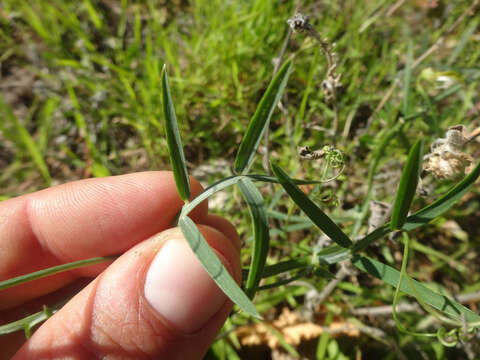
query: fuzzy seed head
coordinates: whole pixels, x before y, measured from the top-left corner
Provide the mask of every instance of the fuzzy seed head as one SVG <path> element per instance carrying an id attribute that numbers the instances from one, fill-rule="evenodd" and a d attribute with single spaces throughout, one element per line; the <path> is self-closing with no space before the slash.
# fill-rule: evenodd
<path id="1" fill-rule="evenodd" d="M 436 139 L 431 146 L 430 153 L 424 156 L 424 171 L 432 173 L 435 178 L 440 179 L 455 179 L 463 176 L 463 175 L 471 170 L 474 162 L 471 156 L 462 151 L 462 148 L 469 139 L 465 126 L 461 125 L 457 125 L 449 128 L 446 134 L 445 138 Z"/>

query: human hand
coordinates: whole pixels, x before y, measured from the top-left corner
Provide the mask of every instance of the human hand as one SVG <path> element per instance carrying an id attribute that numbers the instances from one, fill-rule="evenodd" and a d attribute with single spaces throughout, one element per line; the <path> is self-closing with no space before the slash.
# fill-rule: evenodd
<path id="1" fill-rule="evenodd" d="M 27 342 L 22 332 L 0 337 L 1 357 L 10 358 L 21 345 L 13 359 L 39 359 L 62 358 L 88 359 L 97 358 L 118 358 L 197 359 L 204 355 L 232 309 L 232 304 L 211 279 L 190 249 L 179 228 L 169 228 L 183 203 L 178 196 L 172 174 L 168 172 L 146 172 L 114 177 L 84 180 L 59 186 L 5 201 L 0 203 L 0 280 L 81 259 L 125 253 L 112 263 L 95 265 L 59 274 L 0 291 L 0 323 L 10 322 L 38 310 L 38 305 L 56 299 L 75 288 L 83 277 L 96 277 L 38 329 Z M 208 205 L 204 202 L 190 214 L 205 238 L 235 279 L 240 282 L 240 240 L 233 225 L 224 219 L 207 213 Z M 192 197 L 201 192 L 201 185 L 192 179 Z"/>

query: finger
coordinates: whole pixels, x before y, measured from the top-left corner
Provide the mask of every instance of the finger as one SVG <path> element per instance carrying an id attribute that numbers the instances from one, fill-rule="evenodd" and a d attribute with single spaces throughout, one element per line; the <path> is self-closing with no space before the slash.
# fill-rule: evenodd
<path id="1" fill-rule="evenodd" d="M 5 279 L 63 263 L 88 258 L 122 253 L 137 243 L 169 227 L 183 204 L 177 193 L 172 172 L 145 172 L 113 177 L 85 180 L 62 185 L 0 203 L 0 252 L 2 259 L 0 266 L 0 279 Z M 77 276 L 93 276 L 103 270 L 106 266 L 94 266 L 43 279 L 0 292 L 0 308 L 7 308 L 32 298 L 52 291 L 67 283 Z M 192 212 L 192 218 L 196 221 L 201 221 L 207 215 L 207 203 L 204 202 Z M 201 185 L 192 178 L 192 195 L 198 194 L 202 189 Z"/>
<path id="2" fill-rule="evenodd" d="M 200 264 L 177 227 L 163 232 L 138 245 L 120 257 L 100 276 L 44 324 L 22 348 L 14 359 L 79 358 L 124 358 L 201 359 L 232 309 L 232 304 L 216 285 Z M 239 253 L 232 241 L 220 232 L 208 226 L 199 225 L 202 234 L 237 281 L 241 275 Z"/>
<path id="3" fill-rule="evenodd" d="M 239 252 L 241 249 L 241 242 L 240 238 L 236 229 L 232 223 L 226 219 L 218 215 L 213 214 L 209 214 L 201 220 L 202 225 L 207 225 L 215 228 L 225 234 L 227 238 L 231 239 L 232 242 Z"/>
<path id="4" fill-rule="evenodd" d="M 56 304 L 64 303 L 88 285 L 92 280 L 88 278 L 80 278 L 56 291 L 34 299 L 14 308 L 9 309 L 4 311 L 0 311 L 0 324 L 4 325 L 5 324 L 11 323 L 23 318 L 27 315 L 33 314 L 42 311 L 45 304 L 50 304 L 49 308 L 53 309 Z M 0 336 L 0 360 L 7 359 L 11 359 L 18 350 L 26 341 L 25 332 L 20 330 L 6 335 L 4 334 Z"/>

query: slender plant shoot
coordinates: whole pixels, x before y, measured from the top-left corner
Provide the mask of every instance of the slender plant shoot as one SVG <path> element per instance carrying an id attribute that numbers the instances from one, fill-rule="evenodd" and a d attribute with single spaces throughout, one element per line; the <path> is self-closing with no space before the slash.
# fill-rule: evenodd
<path id="1" fill-rule="evenodd" d="M 172 168 L 178 192 L 182 200 L 187 201 L 190 199 L 190 185 L 183 148 L 180 135 L 174 106 L 172 100 L 166 70 L 166 65 L 164 65 L 161 76 L 162 82 L 162 92 L 163 104 L 165 131 L 169 155 Z"/>

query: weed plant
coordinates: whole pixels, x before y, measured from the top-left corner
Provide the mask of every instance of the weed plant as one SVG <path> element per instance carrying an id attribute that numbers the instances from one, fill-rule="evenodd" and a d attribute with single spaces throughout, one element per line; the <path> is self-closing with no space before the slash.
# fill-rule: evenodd
<path id="1" fill-rule="evenodd" d="M 176 220 L 205 269 L 237 306 L 208 355 L 214 358 L 239 358 L 244 350 L 235 331 L 263 319 L 282 350 L 299 359 L 301 351 L 290 344 L 283 333 L 267 324 L 286 306 L 303 315 L 304 322 L 322 322 L 324 334 L 316 337 L 313 359 L 346 358 L 362 353 L 389 358 L 474 357 L 480 316 L 461 303 L 480 287 L 476 258 L 479 239 L 469 222 L 478 212 L 478 194 L 470 192 L 480 174 L 478 155 L 478 65 L 478 1 L 436 5 L 430 9 L 411 4 L 378 2 L 332 2 L 300 4 L 307 16 L 293 13 L 298 6 L 289 2 L 252 1 L 245 3 L 197 0 L 189 5 L 146 2 L 43 1 L 21 2 L 0 0 L 0 61 L 4 83 L 0 99 L 3 169 L 0 179 L 3 199 L 69 179 L 163 167 L 169 159 L 184 207 Z M 239 207 L 233 203 L 241 197 L 249 208 L 251 223 L 243 212 L 233 217 L 245 240 L 243 284 L 237 286 L 188 216 L 197 203 L 222 191 L 228 191 L 230 199 L 220 205 L 223 214 L 230 217 Z M 231 174 L 214 182 L 190 202 L 189 169 L 208 158 L 214 161 L 225 154 L 232 165 Z M 105 257 L 78 261 L 0 282 L 0 290 L 42 277 L 112 259 Z M 376 340 L 382 347 L 336 340 L 329 325 L 335 319 Z M 0 326 L 0 334 L 24 330 L 28 338 L 33 328 L 59 308 L 50 306 L 17 322 Z M 27 69 L 22 76 L 32 84 L 27 101 L 7 89 L 18 64 Z M 381 304 L 393 304 L 385 312 L 395 325 L 385 327 L 377 318 Z M 426 30 L 411 19 L 422 9 Z M 264 85 L 272 72 L 272 58 L 276 67 L 269 87 Z M 411 303 L 399 303 L 400 295 L 408 295 Z M 256 158 L 257 151 L 266 154 L 263 163 Z M 283 36 L 288 46 L 279 52 Z M 246 127 L 246 114 L 254 114 Z M 456 242 L 455 250 L 442 251 Z"/>

